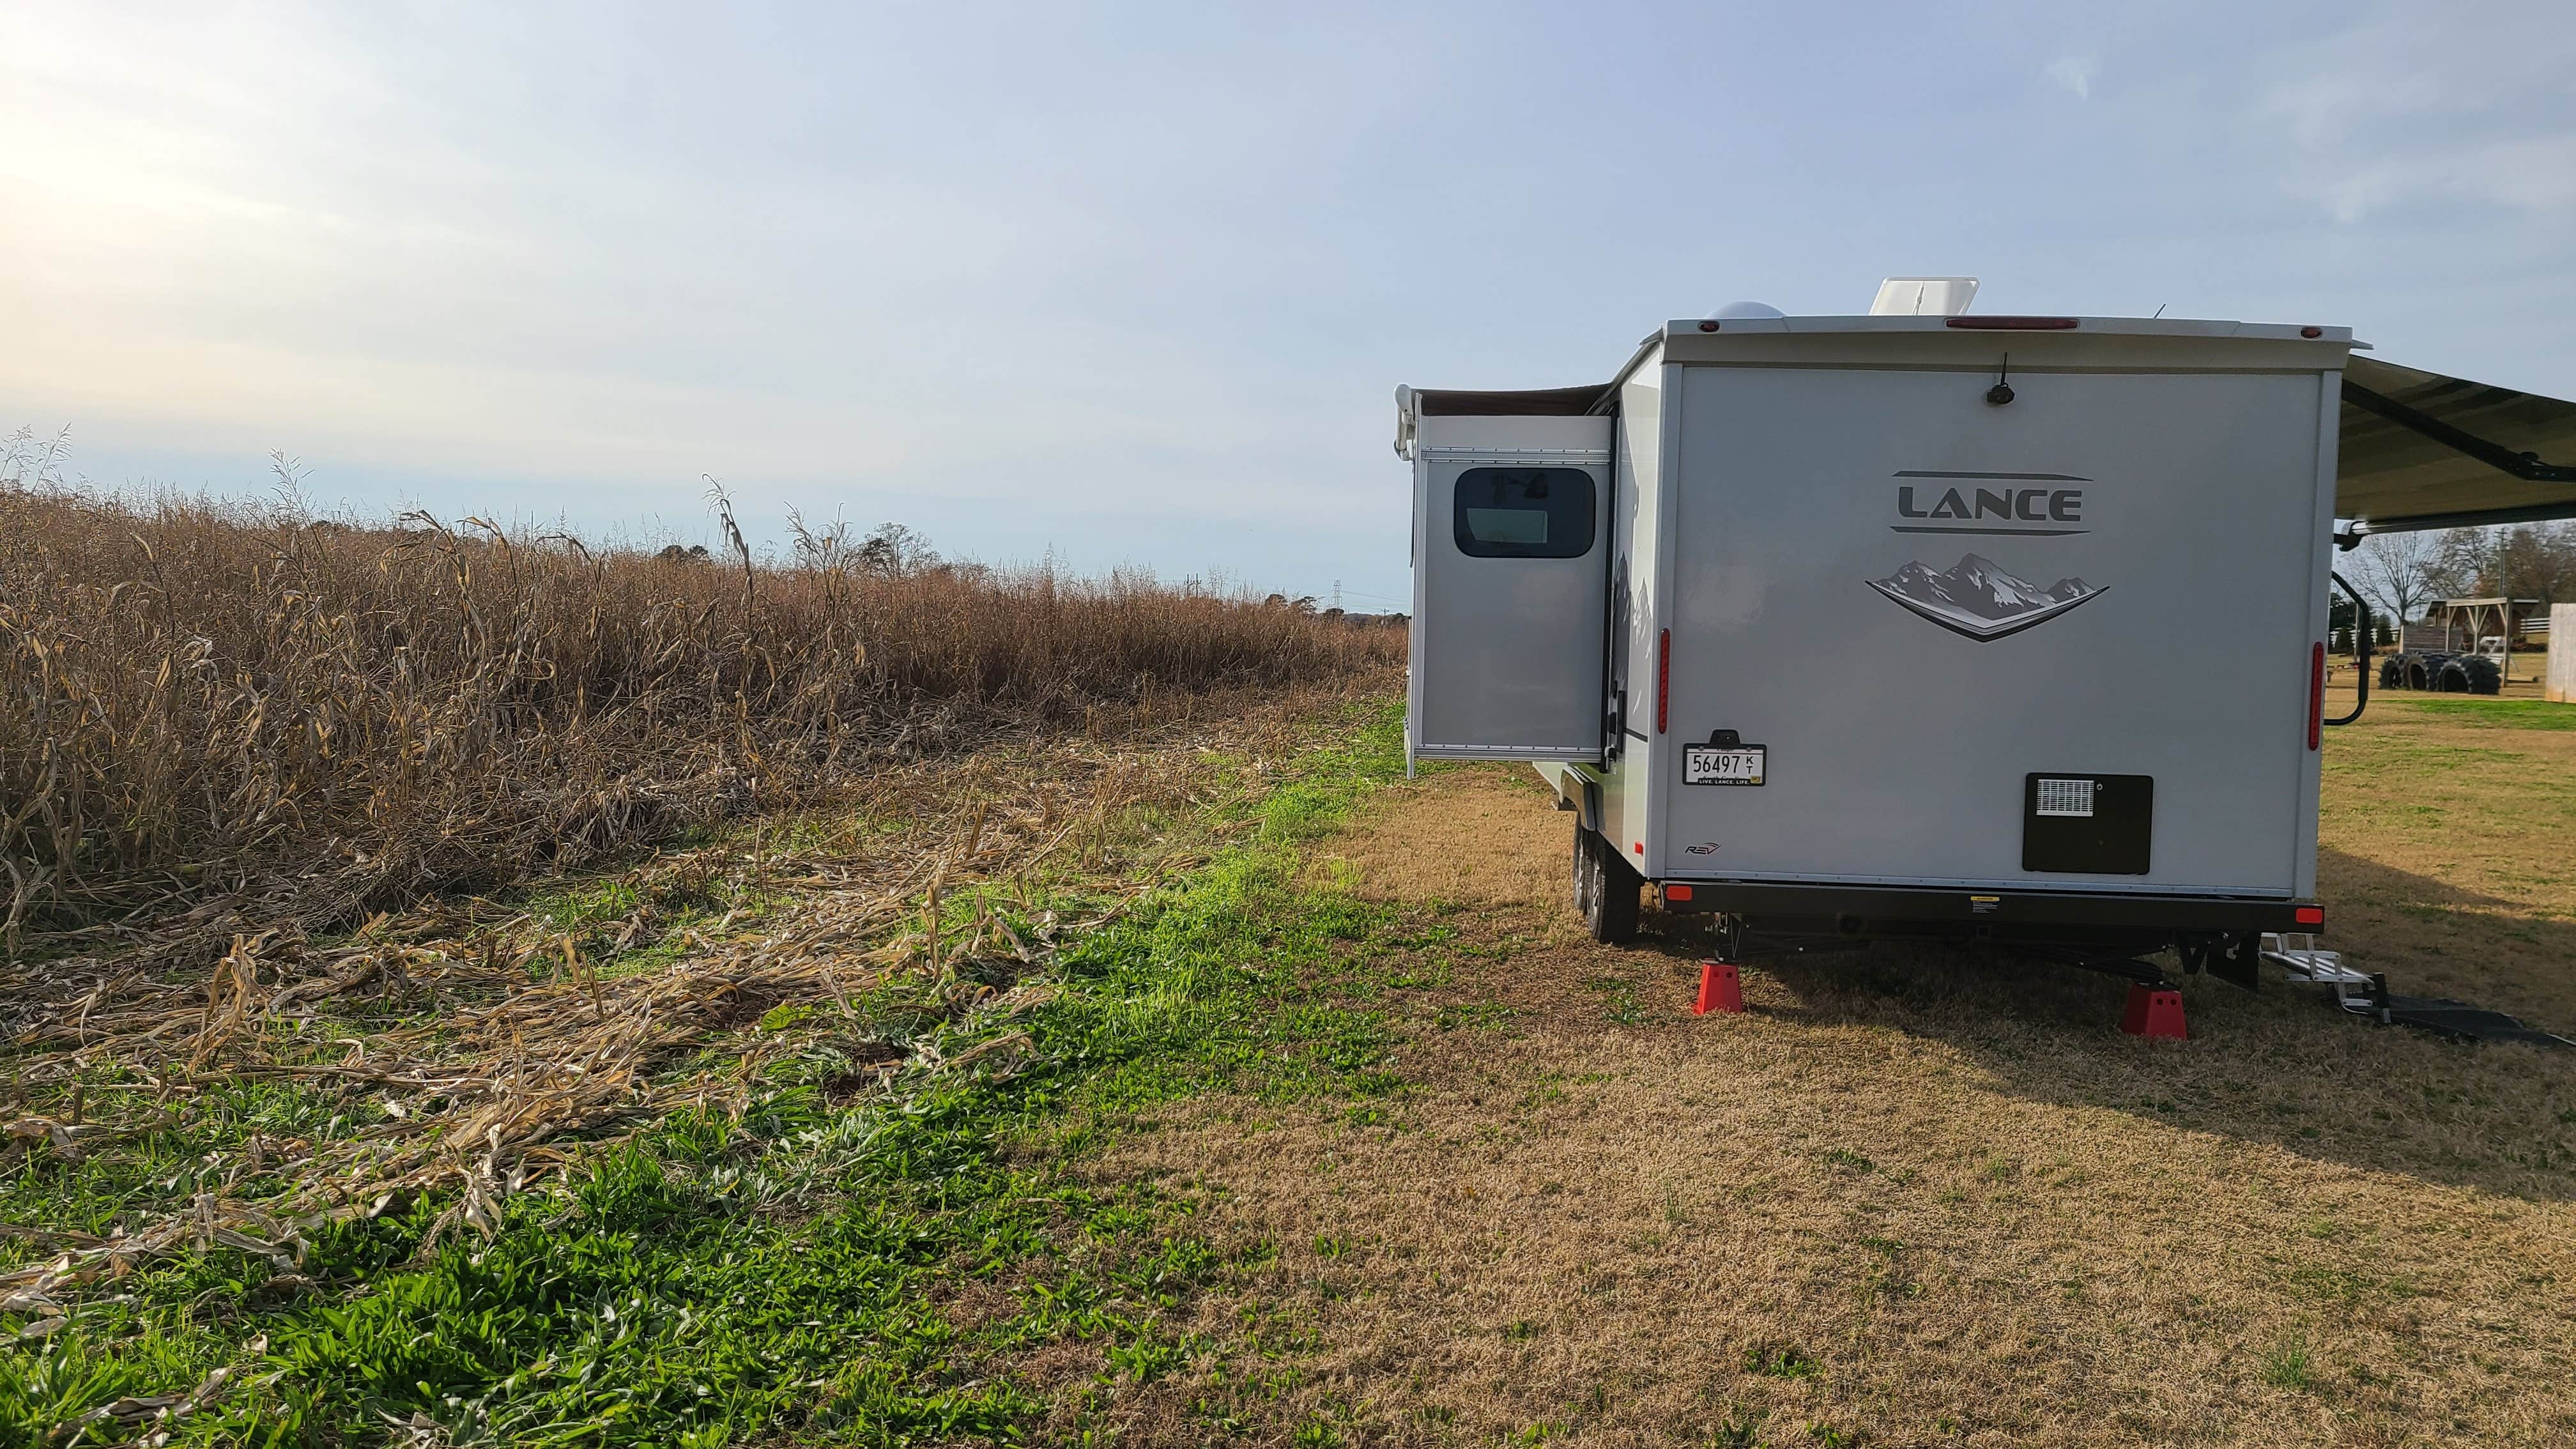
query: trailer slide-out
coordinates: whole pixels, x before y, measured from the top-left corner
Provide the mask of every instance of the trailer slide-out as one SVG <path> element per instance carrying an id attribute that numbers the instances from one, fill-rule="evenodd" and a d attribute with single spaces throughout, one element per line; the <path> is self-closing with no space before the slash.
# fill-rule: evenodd
<path id="1" fill-rule="evenodd" d="M 2446 526 L 2466 512 L 2576 513 L 2576 488 L 2499 475 L 2496 497 L 2446 479 L 2458 448 L 2436 407 L 2354 410 L 2349 329 L 2207 321 L 1950 315 L 1787 317 L 1751 305 L 1658 328 L 1608 384 L 1520 393 L 1399 388 L 1398 453 L 1413 464 L 1413 594 L 1408 756 L 1537 764 L 1575 818 L 1576 902 L 1604 941 L 1634 934 L 1641 886 L 1654 885 L 1666 910 L 1714 913 L 1726 931 L 1785 937 L 1988 937 L 2103 964 L 2168 948 L 2249 978 L 2260 934 L 2319 931 L 2315 887 L 2322 689 L 2332 545 L 2407 509 Z M 2532 405 L 2510 442 L 2568 427 L 2576 407 L 2508 393 Z M 2339 442 L 2355 416 L 2375 431 L 2339 505 Z M 2455 381 L 2382 366 L 2381 386 Z"/>

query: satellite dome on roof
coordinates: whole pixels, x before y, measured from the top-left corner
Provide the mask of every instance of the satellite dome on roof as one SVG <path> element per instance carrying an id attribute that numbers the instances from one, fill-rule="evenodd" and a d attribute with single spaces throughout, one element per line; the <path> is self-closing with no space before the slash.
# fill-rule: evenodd
<path id="1" fill-rule="evenodd" d="M 1778 319 L 1785 315 L 1782 311 L 1765 303 L 1751 300 L 1738 300 L 1727 304 L 1708 315 L 1711 319 L 1726 320 Z"/>

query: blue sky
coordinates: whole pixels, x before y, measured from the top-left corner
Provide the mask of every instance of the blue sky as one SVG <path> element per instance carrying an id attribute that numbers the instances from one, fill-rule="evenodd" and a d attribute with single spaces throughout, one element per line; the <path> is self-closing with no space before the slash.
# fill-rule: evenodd
<path id="1" fill-rule="evenodd" d="M 954 554 L 1207 574 L 1379 607 L 1405 594 L 1405 473 L 1389 452 L 1393 385 L 1549 386 L 1604 377 L 1651 325 L 1749 296 L 1801 313 L 1858 312 L 1887 273 L 1978 274 L 1981 309 L 2349 323 L 2391 359 L 2568 397 L 2576 374 L 2576 32 L 2561 4 L 2365 5 L 1003 6 L 951 4 L 874 11 L 839 5 L 10 6 L 0 22 L 0 427 L 71 428 L 75 468 L 94 482 L 264 493 L 271 449 L 301 458 L 318 503 L 568 521 L 589 532 L 707 537 L 707 474 L 773 539 L 785 514 L 910 523 Z"/>

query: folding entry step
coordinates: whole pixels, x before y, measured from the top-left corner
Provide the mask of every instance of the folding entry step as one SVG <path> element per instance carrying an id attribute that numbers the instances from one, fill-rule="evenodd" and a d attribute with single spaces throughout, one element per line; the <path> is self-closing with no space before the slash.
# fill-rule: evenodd
<path id="1" fill-rule="evenodd" d="M 2555 1047 L 2576 1047 L 2576 1041 L 2532 1028 L 2508 1014 L 2445 998 L 2429 998 L 2391 994 L 2383 975 L 2367 975 L 2343 966 L 2339 953 L 2316 948 L 2313 934 L 2271 935 L 2263 936 L 2263 957 L 2285 968 L 2291 979 L 2331 986 L 2342 1010 L 2387 1024 L 2409 1025 L 2461 1041 L 2518 1042 Z"/>

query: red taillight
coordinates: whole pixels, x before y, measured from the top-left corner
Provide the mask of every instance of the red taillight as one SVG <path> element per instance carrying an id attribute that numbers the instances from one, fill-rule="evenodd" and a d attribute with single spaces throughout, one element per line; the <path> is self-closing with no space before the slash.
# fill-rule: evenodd
<path id="1" fill-rule="evenodd" d="M 1669 695 L 1669 629 L 1659 631 L 1657 650 L 1656 714 L 1656 730 L 1658 734 L 1666 733 L 1668 723 Z"/>
<path id="2" fill-rule="evenodd" d="M 2302 905 L 2294 908 L 2294 921 L 2298 926 L 2311 928 L 2323 928 L 2325 915 L 2322 905 Z"/>
<path id="3" fill-rule="evenodd" d="M 2307 747 L 2312 750 L 2320 749 L 2323 700 L 2322 695 L 2325 678 L 2325 645 L 2317 642 L 2312 649 L 2311 691 L 2310 712 L 2307 728 Z"/>
<path id="4" fill-rule="evenodd" d="M 1965 330 L 2071 330 L 2079 327 L 2079 320 L 2070 317 L 2008 316 L 1992 315 L 1988 316 L 1955 316 L 1946 319 L 1945 326 Z"/>
<path id="5" fill-rule="evenodd" d="M 1664 897 L 1667 902 L 1687 903 L 1693 899 L 1693 887 L 1686 884 L 1672 884 L 1664 887 Z"/>

